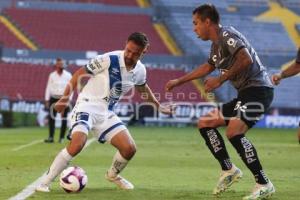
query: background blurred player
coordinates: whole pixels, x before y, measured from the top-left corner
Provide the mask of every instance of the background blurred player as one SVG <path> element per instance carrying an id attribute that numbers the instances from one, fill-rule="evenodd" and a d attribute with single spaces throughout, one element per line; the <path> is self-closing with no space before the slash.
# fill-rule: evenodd
<path id="1" fill-rule="evenodd" d="M 55 71 L 51 72 L 49 76 L 45 92 L 45 106 L 46 108 L 49 112 L 48 118 L 49 128 L 49 137 L 43 141 L 47 143 L 53 143 L 54 141 L 55 125 L 55 118 L 57 113 L 55 109 L 54 108 L 54 104 L 63 96 L 64 90 L 64 89 L 72 77 L 71 73 L 65 70 L 64 67 L 64 62 L 61 58 L 57 58 L 56 61 L 54 68 L 55 66 Z M 67 126 L 67 116 L 69 111 L 69 107 L 67 107 L 61 115 L 62 121 L 60 132 L 59 142 L 61 143 L 63 141 L 65 134 Z"/>
<path id="2" fill-rule="evenodd" d="M 281 80 L 295 75 L 299 73 L 300 71 L 300 47 L 298 50 L 297 56 L 295 62 L 290 65 L 289 67 L 277 74 L 274 74 L 272 77 L 272 82 L 276 85 L 280 84 L 280 82 Z M 298 130 L 298 139 L 300 145 L 300 127 Z M 300 121 L 299 123 L 299 128 L 300 126 Z"/>
<path id="3" fill-rule="evenodd" d="M 83 89 L 72 112 L 72 127 L 70 131 L 71 143 L 57 155 L 41 185 L 36 188 L 36 191 L 49 192 L 49 187 L 54 178 L 65 169 L 73 157 L 77 155 L 83 148 L 86 142 L 89 131 L 93 130 L 99 142 L 103 143 L 107 141 L 116 147 L 117 151 L 113 159 L 112 165 L 105 175 L 106 179 L 114 183 L 123 189 L 132 189 L 135 187 L 131 183 L 119 175 L 119 174 L 126 166 L 136 152 L 136 146 L 134 141 L 126 127 L 112 110 L 117 101 L 125 94 L 134 87 L 145 97 L 146 101 L 153 103 L 155 107 L 165 114 L 171 114 L 171 107 L 163 107 L 157 100 L 146 82 L 146 71 L 145 66 L 139 61 L 147 50 L 149 45 L 148 39 L 144 33 L 135 32 L 130 35 L 126 43 L 125 50 L 121 51 L 114 51 L 100 55 L 93 59 L 84 67 L 78 70 L 73 76 L 69 84 L 64 91 L 64 96 L 56 103 L 55 108 L 58 112 L 63 112 L 68 103 L 68 99 L 80 78 L 90 73 L 91 77 Z"/>
<path id="4" fill-rule="evenodd" d="M 219 24 L 220 20 L 219 14 L 214 5 L 209 4 L 205 4 L 196 8 L 193 12 L 193 18 L 194 30 L 198 37 L 205 41 L 212 40 L 211 52 L 207 63 L 200 66 L 192 72 L 177 79 L 169 81 L 166 85 L 166 90 L 169 91 L 173 88 L 189 81 L 203 77 L 207 75 L 216 69 L 220 70 L 221 74 L 219 77 L 210 77 L 205 80 L 205 89 L 207 93 L 221 86 L 228 79 L 238 92 L 237 98 L 225 104 L 221 105 L 219 109 L 213 111 L 200 119 L 198 124 L 199 130 L 211 152 L 221 165 L 222 172 L 213 194 L 219 194 L 224 191 L 242 176 L 242 172 L 231 161 L 227 151 L 222 137 L 216 128 L 227 125 L 226 132 L 227 137 L 238 153 L 245 164 L 250 170 L 255 178 L 256 184 L 251 194 L 243 199 L 256 199 L 268 197 L 275 192 L 275 188 L 264 172 L 258 157 L 257 152 L 253 145 L 245 136 L 246 132 L 255 125 L 261 116 L 269 107 L 273 98 L 273 90 L 271 81 L 265 69 L 255 51 L 244 36 L 232 27 L 224 27 Z"/>

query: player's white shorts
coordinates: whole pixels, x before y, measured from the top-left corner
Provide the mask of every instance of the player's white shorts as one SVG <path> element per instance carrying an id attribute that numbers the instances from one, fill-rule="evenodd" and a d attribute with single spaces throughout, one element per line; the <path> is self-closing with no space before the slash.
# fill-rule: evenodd
<path id="1" fill-rule="evenodd" d="M 105 143 L 107 140 L 110 144 L 111 139 L 118 133 L 123 130 L 127 130 L 127 128 L 115 113 L 107 109 L 107 104 L 98 102 L 93 104 L 89 102 L 79 101 L 74 107 L 71 114 L 71 127 L 69 131 L 68 139 L 71 139 L 73 133 L 77 131 L 83 132 L 88 135 L 91 130 L 100 143 Z M 130 138 L 131 136 L 128 131 L 126 131 Z"/>

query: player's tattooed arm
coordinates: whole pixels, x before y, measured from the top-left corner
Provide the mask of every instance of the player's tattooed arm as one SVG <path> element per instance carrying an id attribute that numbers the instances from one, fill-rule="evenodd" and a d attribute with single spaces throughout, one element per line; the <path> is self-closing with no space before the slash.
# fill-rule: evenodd
<path id="1" fill-rule="evenodd" d="M 141 97 L 144 101 L 149 102 L 154 104 L 156 108 L 158 108 L 160 104 L 159 104 L 158 100 L 157 100 L 149 86 L 148 87 L 147 83 L 143 85 L 139 85 L 135 86 L 137 90 L 141 95 Z"/>
<path id="2" fill-rule="evenodd" d="M 64 91 L 64 93 L 63 95 L 55 105 L 55 110 L 60 113 L 63 112 L 68 105 L 69 103 L 69 98 L 72 93 L 76 87 L 78 82 L 82 75 L 88 74 L 87 73 L 86 68 L 82 67 L 74 73 L 70 81 L 67 85 Z"/>
<path id="3" fill-rule="evenodd" d="M 246 48 L 242 48 L 236 53 L 235 57 L 235 61 L 229 70 L 224 73 L 219 77 L 220 81 L 221 84 L 228 80 L 230 80 L 234 79 L 236 75 L 237 75 L 248 68 L 253 62 L 253 61 L 250 54 Z"/>
<path id="4" fill-rule="evenodd" d="M 172 114 L 175 109 L 175 105 L 161 105 L 155 96 L 150 87 L 146 84 L 142 85 L 137 85 L 136 88 L 141 95 L 141 98 L 145 101 L 153 104 L 155 108 L 156 109 L 160 112 L 166 114 Z"/>

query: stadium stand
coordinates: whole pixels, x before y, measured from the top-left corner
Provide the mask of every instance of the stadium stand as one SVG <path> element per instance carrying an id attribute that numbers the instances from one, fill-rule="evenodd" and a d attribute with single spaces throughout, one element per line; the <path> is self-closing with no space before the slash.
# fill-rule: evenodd
<path id="1" fill-rule="evenodd" d="M 300 1 L 298 0 L 280 0 L 281 4 L 282 5 L 293 11 L 299 15 L 300 13 Z"/>
<path id="2" fill-rule="evenodd" d="M 206 101 L 206 100 L 202 98 L 195 86 L 190 82 L 181 86 L 180 88 L 176 88 L 171 92 L 173 93 L 165 93 L 165 91 L 164 87 L 166 83 L 167 80 L 170 80 L 181 76 L 185 74 L 185 72 L 181 70 L 171 70 L 157 69 L 153 69 L 149 68 L 148 70 L 147 68 L 147 82 L 150 86 L 153 91 L 157 96 L 160 101 L 165 102 L 173 101 L 176 102 L 201 102 Z M 133 100 L 135 101 L 133 102 L 140 102 L 140 99 L 138 95 L 136 97 L 136 94 Z"/>
<path id="3" fill-rule="evenodd" d="M 298 32 L 299 36 L 300 34 L 300 24 L 296 24 L 295 27 Z"/>
<path id="4" fill-rule="evenodd" d="M 74 3 L 98 3 L 111 5 L 115 5 L 130 6 L 138 6 L 136 0 L 121 0 L 123 1 L 117 0 L 43 0 L 46 1 L 56 1 L 60 2 L 62 1 Z"/>
<path id="5" fill-rule="evenodd" d="M 44 91 L 49 73 L 53 70 L 52 67 L 39 66 L 35 65 L 27 64 L 14 64 L 0 63 L 0 78 L 1 82 L 0 87 L 0 95 L 8 97 L 13 100 L 22 100 L 39 101 L 43 100 L 44 96 Z"/>
<path id="6" fill-rule="evenodd" d="M 249 42 L 253 44 L 254 48 L 260 53 L 269 53 L 286 51 L 287 52 L 292 52 L 296 51 L 296 48 L 283 27 L 280 22 L 260 22 L 254 21 L 254 19 L 248 16 L 244 17 L 238 17 L 234 15 L 223 15 L 221 24 L 226 25 L 231 25 L 236 28 L 248 38 Z M 176 37 L 179 44 L 183 45 L 182 49 L 183 48 L 187 54 L 197 54 L 198 52 L 190 48 L 191 44 L 192 43 L 196 44 L 207 56 L 210 49 L 210 43 L 201 41 L 196 37 L 191 27 L 192 27 L 191 14 L 183 13 L 172 13 L 170 18 L 165 21 L 172 31 L 174 29 L 180 29 L 174 33 L 175 38 Z M 273 41 L 276 40 L 276 43 Z"/>
<path id="7" fill-rule="evenodd" d="M 232 25 L 246 36 L 254 46 L 259 53 L 269 53 L 281 51 L 292 52 L 296 50 L 296 48 L 283 27 L 280 22 L 263 22 L 255 21 L 254 17 L 258 14 L 257 11 L 262 12 L 268 9 L 268 0 L 257 0 L 253 1 L 245 0 L 222 0 L 220 1 L 210 1 L 207 3 L 214 3 L 219 8 L 223 10 L 221 21 L 222 25 Z M 189 7 L 191 10 L 178 10 L 180 9 L 169 10 L 169 14 L 165 16 L 164 21 L 181 47 L 184 49 L 186 54 L 197 54 L 199 49 L 206 55 L 207 55 L 210 48 L 210 42 L 203 42 L 196 38 L 194 33 L 191 27 L 193 27 L 191 17 L 193 6 L 206 2 L 190 0 L 188 2 L 177 0 L 172 1 L 170 0 L 161 0 L 159 1 L 151 1 L 157 6 L 174 8 L 185 7 Z M 238 12 L 234 14 L 232 12 L 224 11 L 227 10 L 228 6 L 234 6 L 239 7 Z M 198 45 L 197 49 L 191 49 L 190 47 L 193 43 Z M 243 7 L 248 9 L 247 15 L 242 11 Z M 274 37 L 277 42 L 274 44 Z"/>
<path id="8" fill-rule="evenodd" d="M 26 45 L 25 45 L 13 35 L 13 33 L 8 30 L 6 26 L 0 21 L 0 40 L 4 45 L 5 47 L 14 48 L 27 48 Z"/>
<path id="9" fill-rule="evenodd" d="M 20 99 L 34 101 L 42 101 L 44 98 L 44 92 L 47 80 L 49 73 L 53 71 L 53 68 L 50 66 L 19 63 L 16 64 L 0 63 L 0 79 L 2 83 L 0 86 L 0 96 L 6 96 L 10 98 L 15 100 Z M 180 88 L 175 89 L 173 93 L 165 95 L 164 89 L 165 81 L 183 75 L 185 72 L 181 70 L 173 70 L 151 69 L 147 69 L 148 79 L 147 81 L 159 99 L 164 102 L 167 101 L 179 101 L 200 102 L 204 101 L 195 87 L 192 83 L 185 84 Z M 141 102 L 139 95 L 135 95 L 132 102 Z M 79 68 L 72 65 L 69 70 L 72 72 Z"/>
<path id="10" fill-rule="evenodd" d="M 232 14 L 243 15 L 250 15 L 254 16 L 262 13 L 263 12 L 267 11 L 269 7 L 268 2 L 268 0 L 226 0 L 226 2 L 228 6 L 227 11 L 228 11 Z"/>
<path id="11" fill-rule="evenodd" d="M 136 15 L 132 14 L 128 15 L 122 14 L 98 13 L 75 12 L 63 11 L 50 11 L 42 10 L 20 9 L 9 8 L 5 9 L 5 13 L 9 16 L 27 32 L 31 35 L 35 42 L 39 44 L 42 48 L 47 49 L 73 50 L 80 51 L 90 50 L 103 51 L 109 51 L 121 48 L 124 44 L 124 40 L 130 32 L 139 31 L 146 32 L 151 42 L 151 48 L 149 53 L 156 54 L 170 54 L 167 48 L 154 30 L 150 17 L 146 15 Z M 114 38 L 108 40 L 107 38 Z"/>
<path id="12" fill-rule="evenodd" d="M 226 1 L 222 0 L 207 0 L 209 1 L 203 0 L 188 0 L 184 1 L 180 0 L 151 0 L 151 4 L 154 6 L 158 6 L 167 7 L 167 8 L 177 10 L 177 12 L 187 11 L 183 8 L 189 8 L 191 9 L 197 6 L 198 5 L 205 3 L 210 3 L 215 5 L 219 8 L 222 9 L 226 9 L 228 5 L 227 5 Z M 182 8 L 183 9 L 178 9 L 178 8 Z"/>
<path id="13" fill-rule="evenodd" d="M 300 106 L 300 100 L 299 102 L 300 96 L 300 89 L 299 85 L 300 79 L 299 77 L 292 77 L 287 80 L 283 80 L 280 85 L 278 85 L 275 91 L 275 97 L 273 103 L 273 105 L 276 105 L 277 107 L 288 108 L 299 108 Z"/>
<path id="14" fill-rule="evenodd" d="M 206 61 L 211 42 L 204 42 L 198 39 L 192 29 L 191 13 L 194 7 L 202 3 L 214 3 L 221 12 L 223 25 L 232 25 L 244 34 L 254 46 L 266 67 L 278 68 L 295 57 L 296 47 L 281 24 L 275 21 L 255 21 L 256 16 L 269 8 L 267 0 L 211 0 L 207 1 L 201 0 L 152 0 L 152 8 L 142 9 L 137 6 L 137 1 L 131 0 L 118 1 L 96 0 L 75 0 L 71 1 L 63 0 L 52 1 L 48 0 L 39 0 L 17 1 L 7 0 L 0 3 L 3 12 L 7 15 L 35 41 L 42 49 L 37 52 L 25 51 L 20 52 L 19 48 L 27 48 L 21 43 L 0 23 L 0 39 L 4 42 L 4 61 L 23 60 L 39 63 L 40 61 L 62 56 L 75 63 L 77 59 L 86 59 L 86 51 L 91 50 L 103 52 L 122 48 L 129 32 L 140 30 L 148 34 L 151 42 L 150 50 L 143 60 L 151 66 L 148 71 L 148 82 L 156 93 L 163 94 L 165 81 L 176 77 L 190 70 L 198 64 Z M 177 43 L 184 51 L 184 55 L 179 57 L 172 56 L 153 27 L 153 22 L 162 22 L 166 25 Z M 10 84 L 1 85 L 0 94 L 4 93 L 14 98 L 19 93 L 28 100 L 42 100 L 44 87 L 30 91 L 23 95 L 23 89 L 8 89 L 17 83 L 11 83 L 7 78 L 1 75 L 0 80 L 7 80 Z M 34 68 L 43 69 L 47 77 L 50 68 L 43 65 L 21 64 L 2 64 L 0 66 L 2 74 L 7 66 L 16 73 L 15 65 L 23 72 L 24 67 L 30 71 Z M 227 101 L 235 95 L 234 90 L 226 84 L 216 92 L 219 101 Z M 181 91 L 198 92 L 194 85 L 190 83 L 179 88 L 175 93 Z M 204 101 L 199 95 L 194 101 L 172 94 L 173 101 L 183 101 L 188 100 L 193 102 Z M 281 1 L 283 6 L 297 8 L 299 1 Z M 167 97 L 162 95 L 162 101 L 169 101 Z M 139 98 L 135 95 L 134 102 L 140 102 Z M 179 70 L 175 68 L 179 66 L 187 66 Z M 39 84 L 46 80 L 38 79 Z M 15 80 L 21 78 L 11 77 Z"/>

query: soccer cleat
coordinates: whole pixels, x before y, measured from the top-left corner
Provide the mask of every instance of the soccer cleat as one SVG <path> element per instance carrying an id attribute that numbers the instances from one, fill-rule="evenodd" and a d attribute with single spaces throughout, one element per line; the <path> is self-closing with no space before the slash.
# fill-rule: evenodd
<path id="1" fill-rule="evenodd" d="M 222 171 L 216 187 L 215 189 L 214 187 L 213 194 L 216 195 L 217 195 L 223 192 L 229 188 L 233 183 L 239 181 L 237 180 L 241 179 L 243 174 L 241 170 L 234 165 L 232 165 L 232 169 L 226 171 Z"/>
<path id="2" fill-rule="evenodd" d="M 105 178 L 109 181 L 114 183 L 120 188 L 126 190 L 130 190 L 134 189 L 134 185 L 121 176 L 119 175 L 118 175 L 115 177 L 109 177 L 107 172 L 105 175 Z"/>
<path id="3" fill-rule="evenodd" d="M 269 181 L 269 183 L 264 185 L 258 184 L 256 184 L 252 192 L 249 196 L 246 196 L 242 199 L 245 200 L 252 200 L 263 199 L 267 199 L 271 197 L 275 192 L 275 188 L 273 184 Z"/>
<path id="4" fill-rule="evenodd" d="M 41 184 L 37 186 L 35 190 L 39 192 L 50 192 L 49 186 L 48 186 L 44 184 Z"/>
<path id="5" fill-rule="evenodd" d="M 45 139 L 44 142 L 47 143 L 54 143 L 54 142 L 53 138 L 47 138 L 49 139 Z"/>

